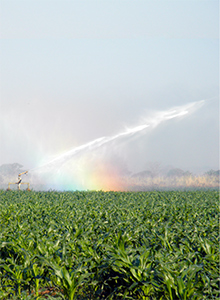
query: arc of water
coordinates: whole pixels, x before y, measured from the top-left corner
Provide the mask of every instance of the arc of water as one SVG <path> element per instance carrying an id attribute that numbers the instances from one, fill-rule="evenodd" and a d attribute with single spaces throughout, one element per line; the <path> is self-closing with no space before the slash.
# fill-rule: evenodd
<path id="1" fill-rule="evenodd" d="M 158 112 L 154 117 L 147 121 L 147 124 L 143 124 L 126 130 L 113 136 L 108 137 L 104 137 L 98 138 L 92 141 L 72 149 L 58 156 L 44 164 L 38 167 L 31 169 L 33 171 L 50 166 L 57 163 L 66 161 L 74 156 L 79 153 L 88 150 L 92 150 L 100 147 L 107 143 L 125 136 L 133 135 L 139 132 L 143 131 L 147 128 L 151 126 L 153 127 L 158 126 L 161 122 L 180 117 L 186 115 L 190 112 L 192 112 L 196 109 L 202 106 L 205 102 L 205 99 L 197 102 L 193 102 L 183 106 L 179 106 L 173 109 L 167 110 L 162 112 Z"/>

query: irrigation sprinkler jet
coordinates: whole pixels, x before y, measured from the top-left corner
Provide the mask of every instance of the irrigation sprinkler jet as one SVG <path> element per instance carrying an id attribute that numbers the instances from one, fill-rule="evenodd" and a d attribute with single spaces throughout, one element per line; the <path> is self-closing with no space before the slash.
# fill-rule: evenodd
<path id="1" fill-rule="evenodd" d="M 8 189 L 8 191 L 11 190 L 10 187 L 11 184 L 17 184 L 17 187 L 20 192 L 20 188 L 21 184 L 27 184 L 28 187 L 27 188 L 28 191 L 30 191 L 30 184 L 26 182 L 22 182 L 22 177 L 20 176 L 28 173 L 28 171 L 25 171 L 18 174 L 18 181 L 13 183 L 11 182 L 9 182 L 8 187 L 7 191 Z"/>
<path id="2" fill-rule="evenodd" d="M 175 107 L 171 109 L 164 111 L 157 112 L 153 117 L 144 121 L 144 124 L 130 128 L 128 128 L 124 131 L 115 135 L 107 137 L 105 136 L 94 140 L 72 149 L 60 155 L 40 166 L 35 168 L 31 169 L 31 171 L 37 171 L 44 170 L 58 163 L 62 165 L 64 163 L 75 155 L 96 149 L 108 143 L 126 136 L 130 136 L 138 133 L 143 131 L 149 127 L 154 128 L 163 122 L 172 119 L 182 117 L 188 114 L 201 107 L 205 102 L 205 100 L 199 100 L 201 101 L 189 103 L 185 105 Z"/>

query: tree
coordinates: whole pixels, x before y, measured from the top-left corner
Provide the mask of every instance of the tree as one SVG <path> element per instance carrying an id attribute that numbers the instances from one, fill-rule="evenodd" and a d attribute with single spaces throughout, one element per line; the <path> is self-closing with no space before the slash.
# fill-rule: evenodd
<path id="1" fill-rule="evenodd" d="M 210 169 L 212 170 L 207 171 L 204 175 L 212 177 L 219 177 L 220 175 L 220 170 L 217 170 L 217 171 Z"/>
<path id="2" fill-rule="evenodd" d="M 173 168 L 175 169 L 170 169 L 172 170 L 168 171 L 167 176 L 170 177 L 178 177 L 191 176 L 192 174 L 188 171 L 186 171 L 186 172 L 179 168 Z"/>

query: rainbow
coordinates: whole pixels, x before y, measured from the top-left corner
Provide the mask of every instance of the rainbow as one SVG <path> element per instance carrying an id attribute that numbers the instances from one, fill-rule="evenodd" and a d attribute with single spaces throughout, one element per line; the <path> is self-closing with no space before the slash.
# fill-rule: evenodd
<path id="1" fill-rule="evenodd" d="M 112 144 L 118 142 L 123 139 L 139 134 L 144 134 L 146 130 L 151 130 L 162 123 L 175 118 L 180 118 L 185 116 L 199 108 L 205 103 L 205 99 L 200 101 L 191 103 L 164 111 L 157 112 L 150 118 L 145 119 L 143 123 L 131 128 L 127 128 L 116 135 L 98 138 L 94 140 L 65 152 L 50 160 L 43 164 L 39 164 L 34 168 L 30 169 L 30 171 L 33 175 L 33 182 L 40 182 L 45 183 L 47 188 L 58 190 L 122 190 L 127 188 L 121 177 L 120 170 L 105 159 L 106 150 L 111 149 Z"/>

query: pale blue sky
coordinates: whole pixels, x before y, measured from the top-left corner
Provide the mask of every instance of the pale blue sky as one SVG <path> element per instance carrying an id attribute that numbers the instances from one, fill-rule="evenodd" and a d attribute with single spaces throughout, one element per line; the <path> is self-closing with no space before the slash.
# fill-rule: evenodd
<path id="1" fill-rule="evenodd" d="M 125 148 L 130 169 L 141 170 L 150 161 L 160 161 L 163 165 L 172 164 L 177 167 L 198 169 L 204 167 L 218 168 L 218 84 L 219 78 L 218 1 L 109 1 L 47 1 L 0 0 L 0 115 L 1 119 L 0 136 L 1 147 L 0 154 L 0 164 L 13 162 L 17 162 L 31 168 L 33 163 L 33 151 L 37 161 L 43 156 L 55 155 L 102 136 L 113 135 L 125 127 L 137 124 L 142 117 L 154 110 L 162 110 L 186 103 L 214 97 L 208 104 L 191 118 L 159 128 Z"/>

